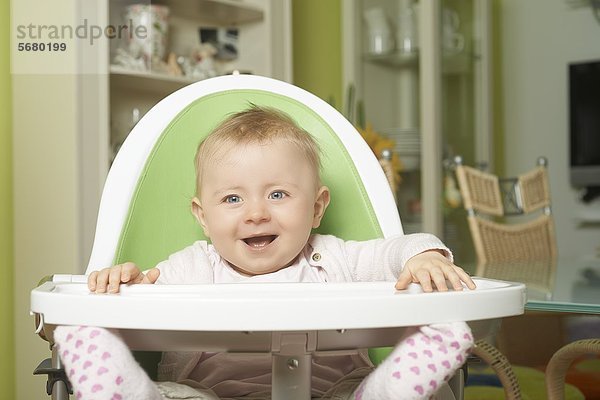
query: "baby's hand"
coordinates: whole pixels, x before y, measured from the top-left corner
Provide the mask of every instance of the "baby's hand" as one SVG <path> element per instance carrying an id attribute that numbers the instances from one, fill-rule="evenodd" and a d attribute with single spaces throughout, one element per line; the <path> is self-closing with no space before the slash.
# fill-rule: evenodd
<path id="1" fill-rule="evenodd" d="M 450 282 L 454 290 L 462 290 L 463 288 L 461 281 L 465 283 L 469 289 L 475 289 L 475 284 L 468 274 L 461 268 L 455 265 L 438 251 L 433 250 L 421 253 L 414 256 L 408 260 L 398 278 L 395 288 L 399 290 L 407 288 L 410 283 L 420 283 L 424 292 L 433 292 L 432 283 L 436 287 L 438 291 L 448 291 L 446 280 Z"/>
<path id="2" fill-rule="evenodd" d="M 145 274 L 133 263 L 128 262 L 123 264 L 117 265 L 97 271 L 92 272 L 88 278 L 88 287 L 91 292 L 100 293 L 118 293 L 120 283 L 137 284 L 154 284 L 160 275 L 160 271 L 156 268 L 151 269 Z"/>

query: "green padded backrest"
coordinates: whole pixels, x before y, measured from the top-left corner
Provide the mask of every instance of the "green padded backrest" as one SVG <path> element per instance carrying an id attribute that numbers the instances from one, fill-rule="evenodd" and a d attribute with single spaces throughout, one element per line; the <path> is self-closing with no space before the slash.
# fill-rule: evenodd
<path id="1" fill-rule="evenodd" d="M 247 108 L 252 104 L 277 108 L 288 114 L 303 128 L 315 136 L 322 150 L 322 179 L 331 191 L 331 202 L 321 226 L 316 232 L 336 235 L 344 239 L 363 240 L 381 237 L 382 233 L 355 166 L 336 134 L 325 121 L 310 108 L 297 100 L 267 91 L 253 90 L 229 90 L 201 97 L 182 110 L 161 134 L 148 158 L 132 198 L 128 216 L 124 224 L 114 260 L 115 264 L 130 261 L 134 262 L 143 269 L 151 268 L 171 254 L 199 240 L 206 240 L 201 228 L 191 213 L 191 201 L 195 191 L 195 179 L 194 156 L 198 144 L 227 116 Z"/>

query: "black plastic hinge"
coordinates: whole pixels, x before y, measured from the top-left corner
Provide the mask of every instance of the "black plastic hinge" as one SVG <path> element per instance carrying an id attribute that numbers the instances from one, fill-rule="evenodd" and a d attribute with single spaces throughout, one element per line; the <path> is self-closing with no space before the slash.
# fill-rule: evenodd
<path id="1" fill-rule="evenodd" d="M 46 390 L 48 395 L 52 395 L 52 390 L 56 382 L 63 382 L 68 390 L 69 394 L 73 394 L 73 390 L 64 370 L 65 369 L 60 368 L 56 368 L 52 367 L 52 362 L 51 358 L 47 358 L 40 363 L 33 373 L 35 375 L 47 375 L 48 377 L 46 386 Z"/>

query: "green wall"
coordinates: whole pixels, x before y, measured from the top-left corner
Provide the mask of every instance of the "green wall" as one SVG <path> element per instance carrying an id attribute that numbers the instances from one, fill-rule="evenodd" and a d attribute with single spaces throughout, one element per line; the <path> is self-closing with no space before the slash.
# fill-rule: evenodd
<path id="1" fill-rule="evenodd" d="M 15 365 L 13 326 L 14 326 L 13 311 L 13 236 L 12 179 L 12 157 L 11 96 L 10 53 L 10 0 L 0 0 L 0 321 L 2 321 L 0 331 L 0 348 L 2 352 L 0 359 L 0 386 L 2 393 L 1 398 L 13 399 L 15 395 L 14 388 L 15 377 L 14 372 Z"/>
<path id="2" fill-rule="evenodd" d="M 313 93 L 333 105 L 340 111 L 342 107 L 342 71 L 341 0 L 292 0 L 293 33 L 293 78 L 295 84 Z"/>
<path id="3" fill-rule="evenodd" d="M 494 164 L 493 167 L 497 174 L 502 175 L 506 174 L 504 156 L 505 152 L 504 147 L 504 112 L 502 100 L 504 96 L 503 86 L 503 77 L 502 72 L 503 58 L 501 42 L 501 32 L 502 27 L 501 10 L 503 0 L 494 0 L 492 3 L 492 19 L 493 29 L 492 33 L 493 41 L 493 63 L 494 67 L 493 74 L 493 91 L 494 95 L 493 114 L 493 128 L 494 132 L 493 149 Z"/>

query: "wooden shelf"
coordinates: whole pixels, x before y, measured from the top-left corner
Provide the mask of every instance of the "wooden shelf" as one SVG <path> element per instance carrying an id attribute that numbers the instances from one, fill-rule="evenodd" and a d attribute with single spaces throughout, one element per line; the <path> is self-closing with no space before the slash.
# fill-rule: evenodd
<path id="1" fill-rule="evenodd" d="M 111 84 L 117 84 L 119 88 L 127 89 L 140 90 L 168 94 L 188 85 L 196 81 L 183 76 L 173 76 L 165 74 L 148 71 L 137 71 L 129 70 L 120 66 L 114 65 L 110 65 Z"/>
<path id="2" fill-rule="evenodd" d="M 183 16 L 187 18 L 208 21 L 216 25 L 229 26 L 261 21 L 264 17 L 263 10 L 251 5 L 247 4 L 242 0 L 170 0 L 165 2 L 171 9 L 172 14 Z"/>

